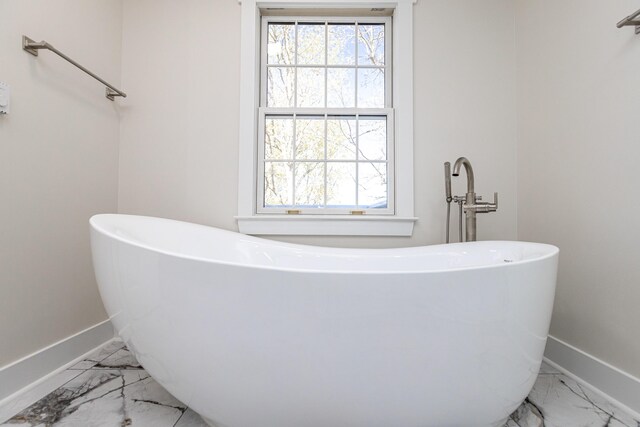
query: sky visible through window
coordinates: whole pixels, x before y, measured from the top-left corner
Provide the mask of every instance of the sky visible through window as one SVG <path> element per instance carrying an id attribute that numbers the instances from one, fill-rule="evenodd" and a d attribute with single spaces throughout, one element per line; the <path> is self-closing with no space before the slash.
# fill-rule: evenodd
<path id="1" fill-rule="evenodd" d="M 267 107 L 264 117 L 263 206 L 267 208 L 326 208 L 361 209 L 386 208 L 388 204 L 388 120 L 385 102 L 385 23 L 334 23 L 330 22 L 268 22 L 266 32 L 266 44 L 265 85 L 263 105 Z"/>

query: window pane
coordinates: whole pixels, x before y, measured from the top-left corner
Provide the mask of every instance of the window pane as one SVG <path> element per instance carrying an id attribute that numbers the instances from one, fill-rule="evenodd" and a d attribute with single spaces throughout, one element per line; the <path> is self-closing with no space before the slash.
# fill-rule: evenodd
<path id="1" fill-rule="evenodd" d="M 298 95 L 297 99 L 298 107 L 324 107 L 324 95 L 325 73 L 325 69 L 319 68 L 298 68 L 298 79 L 297 81 Z"/>
<path id="2" fill-rule="evenodd" d="M 293 163 L 275 162 L 265 162 L 264 181 L 264 205 L 267 207 L 278 207 L 291 206 L 292 202 L 292 187 L 293 182 L 292 177 L 293 167 Z"/>
<path id="3" fill-rule="evenodd" d="M 293 118 L 271 118 L 267 117 L 265 124 L 265 150 L 264 155 L 267 160 L 286 160 L 294 158 L 292 150 L 293 144 Z"/>
<path id="4" fill-rule="evenodd" d="M 358 206 L 366 208 L 387 208 L 387 176 L 386 163 L 366 162 L 368 163 L 359 163 L 359 167 L 358 174 L 359 178 L 358 183 Z"/>
<path id="5" fill-rule="evenodd" d="M 325 65 L 325 24 L 298 24 L 298 64 L 311 65 Z"/>
<path id="6" fill-rule="evenodd" d="M 355 207 L 356 197 L 356 167 L 355 163 L 327 163 L 327 208 L 351 207 Z"/>
<path id="7" fill-rule="evenodd" d="M 355 25 L 351 24 L 328 24 L 328 65 L 355 65 Z"/>
<path id="8" fill-rule="evenodd" d="M 350 108 L 355 107 L 355 69 L 335 68 L 328 68 L 327 83 L 328 87 L 327 94 L 327 107 L 332 108 Z"/>
<path id="9" fill-rule="evenodd" d="M 269 64 L 285 64 L 292 65 L 296 62 L 294 61 L 295 49 L 295 24 L 269 24 L 267 31 L 268 42 L 267 43 L 267 60 Z"/>
<path id="10" fill-rule="evenodd" d="M 328 22 L 316 17 L 313 22 L 294 22 L 294 18 L 278 18 L 281 22 L 268 22 L 263 47 L 266 52 L 266 63 L 262 64 L 266 88 L 262 89 L 261 107 L 268 107 L 262 113 L 264 132 L 264 159 L 264 206 L 268 208 L 302 208 L 324 212 L 324 208 L 353 209 L 383 209 L 394 202 L 388 200 L 389 182 L 388 170 L 393 166 L 387 163 L 394 153 L 388 152 L 390 137 L 386 112 L 364 109 L 381 109 L 387 106 L 389 82 L 385 82 L 385 23 L 357 23 L 354 17 L 353 21 Z"/>
<path id="11" fill-rule="evenodd" d="M 300 118 L 299 115 L 296 121 L 296 160 L 304 159 L 305 160 L 324 160 L 325 125 L 324 118 L 320 117 L 312 118 Z"/>
<path id="12" fill-rule="evenodd" d="M 387 147 L 386 140 L 387 136 L 386 121 L 385 117 L 360 117 L 359 124 L 358 156 L 358 160 L 386 160 L 387 156 Z"/>
<path id="13" fill-rule="evenodd" d="M 372 69 L 358 69 L 358 108 L 384 108 L 385 92 L 384 69 L 380 68 L 376 68 Z"/>
<path id="14" fill-rule="evenodd" d="M 384 66 L 384 25 L 380 24 L 368 25 L 358 25 L 358 65 L 369 65 Z"/>
<path id="15" fill-rule="evenodd" d="M 269 67 L 267 75 L 267 106 L 272 107 L 294 107 L 294 83 L 295 69 L 291 67 Z"/>
<path id="16" fill-rule="evenodd" d="M 354 160 L 356 159 L 355 151 L 356 143 L 356 124 L 354 116 L 349 118 L 331 119 L 327 120 L 327 159 Z"/>
<path id="17" fill-rule="evenodd" d="M 324 162 L 297 162 L 295 165 L 295 183 L 296 187 L 295 194 L 295 205 L 301 207 L 318 207 L 324 205 Z"/>

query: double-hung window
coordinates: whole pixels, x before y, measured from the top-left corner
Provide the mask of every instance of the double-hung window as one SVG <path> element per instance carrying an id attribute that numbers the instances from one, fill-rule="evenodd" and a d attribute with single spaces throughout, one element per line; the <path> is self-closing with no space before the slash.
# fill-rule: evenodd
<path id="1" fill-rule="evenodd" d="M 238 196 L 238 226 L 240 233 L 255 234 L 345 235 L 411 236 L 415 220 L 413 202 L 413 76 L 412 9 L 415 0 L 354 0 L 346 3 L 341 0 L 241 0 L 242 18 Z"/>
<path id="2" fill-rule="evenodd" d="M 331 214 L 335 215 L 394 214 L 394 145 L 391 65 L 391 19 L 387 17 L 284 17 L 264 16 L 261 27 L 261 85 L 258 134 L 257 214 Z"/>

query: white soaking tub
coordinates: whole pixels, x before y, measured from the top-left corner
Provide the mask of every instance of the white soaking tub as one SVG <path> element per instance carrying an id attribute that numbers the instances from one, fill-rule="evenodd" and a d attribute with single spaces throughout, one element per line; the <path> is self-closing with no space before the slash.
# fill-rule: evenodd
<path id="1" fill-rule="evenodd" d="M 395 249 L 341 249 L 287 244 L 199 225 L 150 217 L 107 214 L 91 217 L 91 237 L 95 272 L 104 304 L 116 330 L 147 371 L 170 392 L 200 414 L 212 425 L 230 427 L 390 427 L 501 426 L 531 390 L 540 366 L 548 332 L 555 289 L 558 249 L 551 245 L 520 242 L 479 242 Z"/>

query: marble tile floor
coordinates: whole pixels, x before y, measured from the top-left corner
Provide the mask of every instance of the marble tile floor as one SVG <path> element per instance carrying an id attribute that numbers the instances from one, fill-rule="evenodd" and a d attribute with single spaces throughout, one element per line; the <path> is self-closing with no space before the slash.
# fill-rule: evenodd
<path id="1" fill-rule="evenodd" d="M 123 427 L 127 426 L 146 427 L 207 427 L 198 415 L 172 396 L 148 375 L 121 341 L 115 340 L 107 344 L 83 360 L 56 375 L 0 407 L 0 427 Z M 640 421 L 612 405 L 599 395 L 544 363 L 534 387 L 527 399 L 511 416 L 505 427 L 640 427 Z"/>

